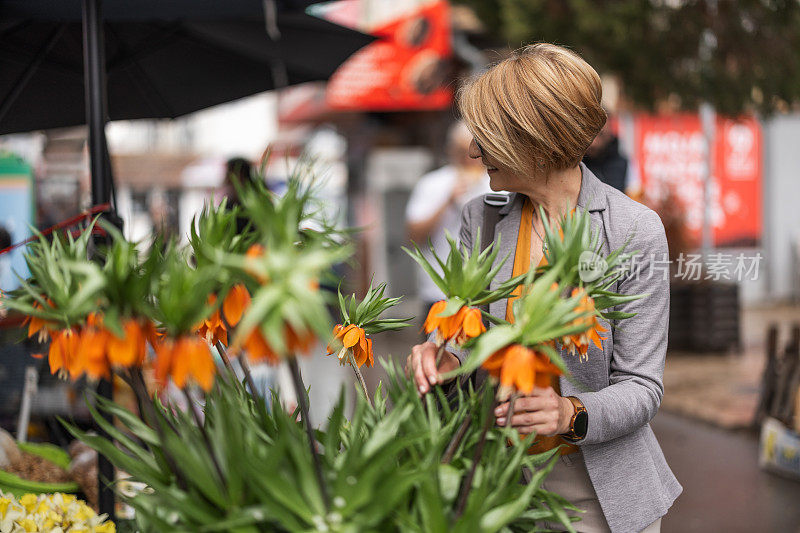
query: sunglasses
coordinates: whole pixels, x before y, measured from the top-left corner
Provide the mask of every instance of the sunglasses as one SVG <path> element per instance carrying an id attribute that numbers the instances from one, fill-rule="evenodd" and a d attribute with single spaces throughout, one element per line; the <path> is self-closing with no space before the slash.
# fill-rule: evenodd
<path id="1" fill-rule="evenodd" d="M 481 145 L 475 137 L 474 139 L 475 143 L 479 151 L 482 158 L 485 158 L 485 154 L 484 150 Z"/>

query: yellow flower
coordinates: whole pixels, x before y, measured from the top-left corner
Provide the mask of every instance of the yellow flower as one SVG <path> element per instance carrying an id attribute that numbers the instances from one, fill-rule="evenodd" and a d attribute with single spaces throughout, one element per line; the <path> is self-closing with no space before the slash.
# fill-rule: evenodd
<path id="1" fill-rule="evenodd" d="M 106 522 L 93 528 L 93 533 L 116 533 L 116 528 L 114 523 L 110 521 Z"/>
<path id="2" fill-rule="evenodd" d="M 24 507 L 27 512 L 32 512 L 38 502 L 38 496 L 29 493 L 24 495 L 19 499 L 19 503 Z"/>
<path id="3" fill-rule="evenodd" d="M 27 532 L 38 532 L 38 527 L 33 519 L 27 518 L 23 518 L 17 523 Z"/>
<path id="4" fill-rule="evenodd" d="M 87 506 L 85 503 L 81 502 L 78 511 L 72 515 L 72 519 L 79 521 L 85 521 L 97 515 L 96 514 L 93 509 Z"/>
<path id="5" fill-rule="evenodd" d="M 11 505 L 12 501 L 10 498 L 2 497 L 0 497 L 0 518 L 4 518 L 9 505 Z"/>

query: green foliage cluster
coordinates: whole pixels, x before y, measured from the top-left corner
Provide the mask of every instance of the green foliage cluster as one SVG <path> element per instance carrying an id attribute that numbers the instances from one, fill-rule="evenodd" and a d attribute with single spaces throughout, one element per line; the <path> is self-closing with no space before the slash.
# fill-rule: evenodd
<path id="1" fill-rule="evenodd" d="M 420 400 L 414 387 L 394 366 L 386 366 L 389 377 L 386 397 L 379 388 L 372 408 L 360 394 L 349 418 L 342 393 L 325 427 L 315 432 L 323 473 L 333 504 L 327 509 L 317 481 L 302 424 L 297 421 L 297 413 L 286 412 L 274 395 L 270 402 L 249 395 L 230 373 L 205 398 L 203 425 L 198 427 L 191 415 L 152 400 L 150 425 L 114 403 L 98 398 L 96 408 L 89 406 L 96 420 L 113 440 L 89 434 L 69 425 L 70 432 L 110 458 L 115 465 L 148 486 L 145 490 L 124 499 L 136 510 L 137 527 L 142 533 L 166 531 L 206 532 L 311 531 L 350 532 L 374 531 L 463 532 L 534 531 L 534 520 L 564 521 L 571 528 L 565 510 L 574 508 L 557 495 L 544 490 L 540 485 L 554 462 L 556 450 L 536 456 L 525 453 L 534 436 L 523 439 L 513 430 L 496 426 L 490 431 L 464 512 L 459 517 L 455 511 L 460 484 L 471 467 L 482 423 L 492 399 L 491 388 L 462 393 L 454 403 L 448 402 L 441 390 Z M 465 417 L 473 421 L 445 463 L 443 456 Z M 533 471 L 533 481 L 526 485 L 519 482 L 523 466 Z M 101 414 L 113 415 L 121 424 L 110 424 Z"/>
<path id="2" fill-rule="evenodd" d="M 616 282 L 626 275 L 637 252 L 627 250 L 628 241 L 619 248 L 612 251 L 607 255 L 603 254 L 599 232 L 592 229 L 590 216 L 587 211 L 577 209 L 562 216 L 557 225 L 551 225 L 542 209 L 541 214 L 545 232 L 545 256 L 547 264 L 537 268 L 537 273 L 545 273 L 551 270 L 554 266 L 560 269 L 556 279 L 560 286 L 568 288 L 582 288 L 594 301 L 594 306 L 600 316 L 609 320 L 631 318 L 632 314 L 607 309 L 645 297 L 645 295 L 621 295 L 609 290 Z M 587 263 L 591 264 L 592 270 Z"/>
<path id="3" fill-rule="evenodd" d="M 28 245 L 25 260 L 31 275 L 28 280 L 20 279 L 20 287 L 14 291 L 4 295 L 1 302 L 2 306 L 26 315 L 47 320 L 65 329 L 83 321 L 96 307 L 96 297 L 101 288 L 96 275 L 98 267 L 86 262 L 93 223 L 88 230 L 84 232 L 76 239 L 70 234 L 50 241 L 41 233 L 37 233 L 37 239 Z M 87 284 L 87 272 L 90 280 Z"/>
<path id="4" fill-rule="evenodd" d="M 436 265 L 430 263 L 415 242 L 413 250 L 403 248 L 422 268 L 446 297 L 447 307 L 438 315 L 444 317 L 453 315 L 463 306 L 476 307 L 486 305 L 507 297 L 524 279 L 524 275 L 512 278 L 492 289 L 488 286 L 508 258 L 507 256 L 497 261 L 500 241 L 490 244 L 485 250 L 481 250 L 480 229 L 472 249 L 461 249 L 458 243 L 447 232 L 446 237 L 449 247 L 448 255 L 444 261 L 435 253 L 431 243 L 429 246 Z M 485 317 L 491 321 L 495 318 L 484 313 Z"/>
<path id="5" fill-rule="evenodd" d="M 363 299 L 359 302 L 355 294 L 345 297 L 338 290 L 338 299 L 340 314 L 343 327 L 352 324 L 362 328 L 366 334 L 373 334 L 393 330 L 397 330 L 411 325 L 406 318 L 385 318 L 381 316 L 384 312 L 399 303 L 402 297 L 384 298 L 386 283 L 380 283 L 375 288 L 371 282 L 369 288 Z"/>
<path id="6" fill-rule="evenodd" d="M 767 113 L 786 110 L 800 100 L 800 3 L 783 0 L 685 0 L 677 1 L 655 0 L 457 0 L 462 4 L 472 7 L 491 35 L 512 48 L 541 41 L 565 45 L 577 51 L 599 71 L 618 75 L 623 83 L 625 92 L 636 104 L 652 109 L 659 103 L 669 100 L 688 110 L 696 110 L 699 103 L 708 101 L 721 113 L 735 115 L 751 110 Z"/>

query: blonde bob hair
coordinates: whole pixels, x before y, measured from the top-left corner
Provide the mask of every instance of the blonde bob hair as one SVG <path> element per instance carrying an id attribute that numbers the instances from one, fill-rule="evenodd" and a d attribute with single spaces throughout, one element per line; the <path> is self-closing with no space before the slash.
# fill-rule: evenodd
<path id="1" fill-rule="evenodd" d="M 463 119 L 483 151 L 498 164 L 525 175 L 531 175 L 570 168 L 578 164 L 590 144 L 606 122 L 606 114 L 601 105 L 602 90 L 601 81 L 596 71 L 577 54 L 563 47 L 551 44 L 539 43 L 515 51 L 513 55 L 466 82 L 458 92 L 458 106 Z"/>

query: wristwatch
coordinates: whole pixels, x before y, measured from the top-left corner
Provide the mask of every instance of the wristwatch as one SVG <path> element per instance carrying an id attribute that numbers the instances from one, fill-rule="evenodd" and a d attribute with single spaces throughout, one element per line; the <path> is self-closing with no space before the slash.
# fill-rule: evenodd
<path id="1" fill-rule="evenodd" d="M 588 413 L 584 405 L 578 398 L 571 396 L 566 398 L 571 401 L 575 409 L 575 412 L 570 421 L 569 431 L 561 435 L 561 437 L 570 442 L 576 442 L 586 437 L 588 429 Z"/>

